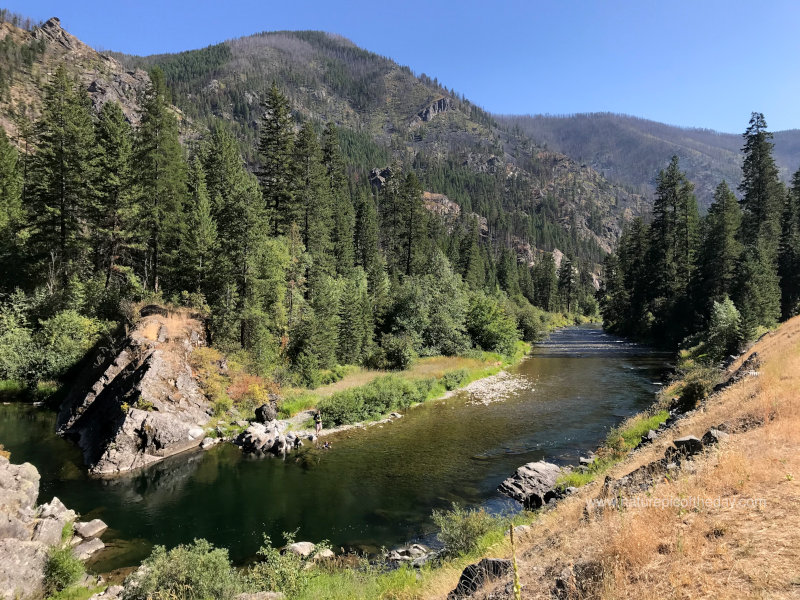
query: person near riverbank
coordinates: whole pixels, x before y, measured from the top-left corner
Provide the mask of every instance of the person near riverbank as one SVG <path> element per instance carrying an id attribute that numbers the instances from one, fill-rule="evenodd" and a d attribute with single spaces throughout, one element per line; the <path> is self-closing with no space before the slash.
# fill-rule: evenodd
<path id="1" fill-rule="evenodd" d="M 314 419 L 316 431 L 316 435 L 319 436 L 322 428 L 322 418 L 321 413 L 318 409 L 315 414 Z"/>

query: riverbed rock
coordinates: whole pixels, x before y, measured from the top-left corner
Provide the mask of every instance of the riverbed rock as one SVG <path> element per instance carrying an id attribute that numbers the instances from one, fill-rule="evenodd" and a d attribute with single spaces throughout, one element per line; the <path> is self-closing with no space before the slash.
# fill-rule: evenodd
<path id="1" fill-rule="evenodd" d="M 209 421 L 210 405 L 194 376 L 189 360 L 190 353 L 205 339 L 205 327 L 200 318 L 185 310 L 171 311 L 163 310 L 146 312 L 130 333 L 116 344 L 108 345 L 118 349 L 101 351 L 80 376 L 61 406 L 57 425 L 59 433 L 76 441 L 83 451 L 85 461 L 93 475 L 111 475 L 144 467 L 170 456 L 199 446 L 204 438 L 204 425 Z"/>
<path id="2" fill-rule="evenodd" d="M 523 504 L 526 509 L 537 509 L 557 497 L 556 482 L 561 472 L 561 467 L 545 461 L 530 462 L 517 469 L 516 473 L 501 483 L 498 490 Z"/>
<path id="3" fill-rule="evenodd" d="M 77 534 L 84 539 L 99 537 L 108 527 L 106 523 L 99 519 L 94 519 L 88 522 L 79 522 L 75 524 L 74 529 Z"/>
<path id="4" fill-rule="evenodd" d="M 41 597 L 43 591 L 44 569 L 49 547 L 61 543 L 62 531 L 66 525 L 75 519 L 75 512 L 69 509 L 57 498 L 36 508 L 35 503 L 39 494 L 40 475 L 31 464 L 13 464 L 6 457 L 0 456 L 0 600 Z"/>
<path id="5" fill-rule="evenodd" d="M 95 538 L 85 541 L 73 548 L 73 553 L 81 560 L 86 560 L 94 554 L 104 548 L 105 544 L 98 538 Z"/>
<path id="6" fill-rule="evenodd" d="M 306 541 L 302 541 L 293 543 L 287 546 L 285 550 L 286 552 L 295 554 L 302 557 L 307 557 L 311 556 L 314 552 L 316 548 L 315 544 Z"/>
<path id="7" fill-rule="evenodd" d="M 481 588 L 487 583 L 502 577 L 509 573 L 512 567 L 511 561 L 506 559 L 490 558 L 484 558 L 480 562 L 469 565 L 464 569 L 460 577 L 456 588 L 447 595 L 448 600 L 456 600 L 469 597 Z"/>
<path id="8" fill-rule="evenodd" d="M 335 556 L 334 552 L 328 548 L 324 548 L 324 549 L 317 551 L 313 556 L 312 560 L 317 561 L 325 561 L 333 559 Z"/>

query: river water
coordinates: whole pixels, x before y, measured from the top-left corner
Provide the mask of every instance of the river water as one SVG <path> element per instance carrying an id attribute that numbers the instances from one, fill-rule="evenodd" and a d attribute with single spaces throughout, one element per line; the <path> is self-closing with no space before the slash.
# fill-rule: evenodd
<path id="1" fill-rule="evenodd" d="M 557 331 L 511 371 L 517 388 L 503 400 L 486 404 L 467 393 L 416 407 L 394 423 L 350 432 L 333 438 L 331 450 L 308 449 L 284 459 L 248 459 L 234 446 L 224 443 L 207 452 L 179 455 L 135 475 L 112 480 L 88 479 L 76 446 L 54 435 L 55 413 L 23 404 L 0 405 L 0 441 L 12 454 L 13 462 L 31 461 L 42 474 L 39 502 L 48 501 L 55 495 L 86 518 L 102 518 L 111 528 L 103 537 L 109 547 L 92 567 L 99 572 L 132 565 L 146 557 L 154 544 L 173 546 L 199 537 L 228 548 L 233 560 L 242 563 L 254 555 L 266 533 L 278 544 L 282 533 L 297 530 L 297 540 L 329 540 L 333 546 L 372 552 L 432 535 L 431 512 L 455 501 L 492 510 L 516 510 L 515 503 L 495 492 L 499 483 L 525 462 L 544 459 L 559 463 L 576 463 L 580 454 L 599 445 L 610 427 L 650 404 L 667 366 L 664 355 L 609 335 L 594 327 L 575 327 Z"/>

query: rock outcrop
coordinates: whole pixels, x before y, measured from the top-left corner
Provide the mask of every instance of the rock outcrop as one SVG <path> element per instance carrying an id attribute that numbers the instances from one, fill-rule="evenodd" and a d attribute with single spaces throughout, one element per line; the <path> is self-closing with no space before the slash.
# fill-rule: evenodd
<path id="1" fill-rule="evenodd" d="M 477 563 L 468 565 L 463 571 L 460 577 L 456 588 L 447 595 L 448 600 L 456 600 L 470 597 L 477 591 L 491 581 L 501 578 L 510 572 L 512 568 L 512 562 L 506 559 L 492 558 L 485 558 Z"/>
<path id="2" fill-rule="evenodd" d="M 154 309 L 147 312 L 117 350 L 98 357 L 99 368 L 91 369 L 81 377 L 62 405 L 58 421 L 58 433 L 77 440 L 91 473 L 98 475 L 112 475 L 147 466 L 177 453 L 200 446 L 205 437 L 204 426 L 210 418 L 210 406 L 193 374 L 188 357 L 194 349 L 204 343 L 204 327 L 200 319 L 186 312 L 172 312 Z"/>
<path id="3" fill-rule="evenodd" d="M 561 468 L 554 464 L 543 461 L 538 461 L 525 464 L 517 470 L 513 476 L 503 481 L 498 488 L 499 491 L 522 503 L 526 509 L 537 509 L 558 496 L 556 489 L 556 482 L 561 472 Z"/>
<path id="4" fill-rule="evenodd" d="M 416 123 L 430 122 L 435 116 L 453 109 L 455 107 L 452 99 L 446 96 L 441 97 L 436 99 L 417 113 L 415 120 Z"/>
<path id="5" fill-rule="evenodd" d="M 49 502 L 37 507 L 40 478 L 38 471 L 30 463 L 12 464 L 5 456 L 0 456 L 0 600 L 15 600 L 41 597 L 44 580 L 44 570 L 49 548 L 64 543 L 64 533 L 70 531 L 65 527 L 75 521 L 77 513 L 67 508 L 56 496 Z M 102 521 L 97 520 L 84 524 L 84 535 L 76 535 L 70 544 L 76 547 L 74 551 L 78 557 L 84 559 L 105 545 L 96 537 L 106 528 Z M 81 551 L 76 550 L 86 544 Z"/>

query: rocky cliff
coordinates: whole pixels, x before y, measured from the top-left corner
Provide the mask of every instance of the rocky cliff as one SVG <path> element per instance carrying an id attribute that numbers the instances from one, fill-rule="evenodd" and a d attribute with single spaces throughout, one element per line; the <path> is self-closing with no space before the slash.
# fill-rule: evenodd
<path id="1" fill-rule="evenodd" d="M 112 475 L 147 466 L 175 454 L 199 446 L 204 438 L 204 426 L 210 418 L 210 406 L 193 375 L 188 359 L 192 351 L 205 343 L 204 326 L 200 319 L 185 311 L 171 312 L 155 307 L 148 307 L 143 316 L 117 349 L 102 352 L 93 365 L 79 380 L 62 405 L 58 421 L 58 433 L 75 440 L 83 451 L 85 461 L 92 473 L 98 475 Z"/>
<path id="2" fill-rule="evenodd" d="M 7 91 L 0 93 L 0 124 L 13 140 L 17 133 L 17 122 L 13 115 L 25 114 L 34 118 L 40 114 L 43 89 L 41 82 L 46 81 L 59 65 L 64 65 L 70 75 L 76 78 L 87 90 L 96 110 L 109 101 L 118 101 L 126 117 L 133 124 L 138 123 L 138 98 L 149 82 L 149 77 L 143 69 L 127 69 L 113 57 L 96 51 L 63 29 L 58 18 L 52 18 L 28 32 L 9 23 L 0 23 L 0 43 L 19 48 L 40 48 L 33 60 L 7 72 Z"/>

